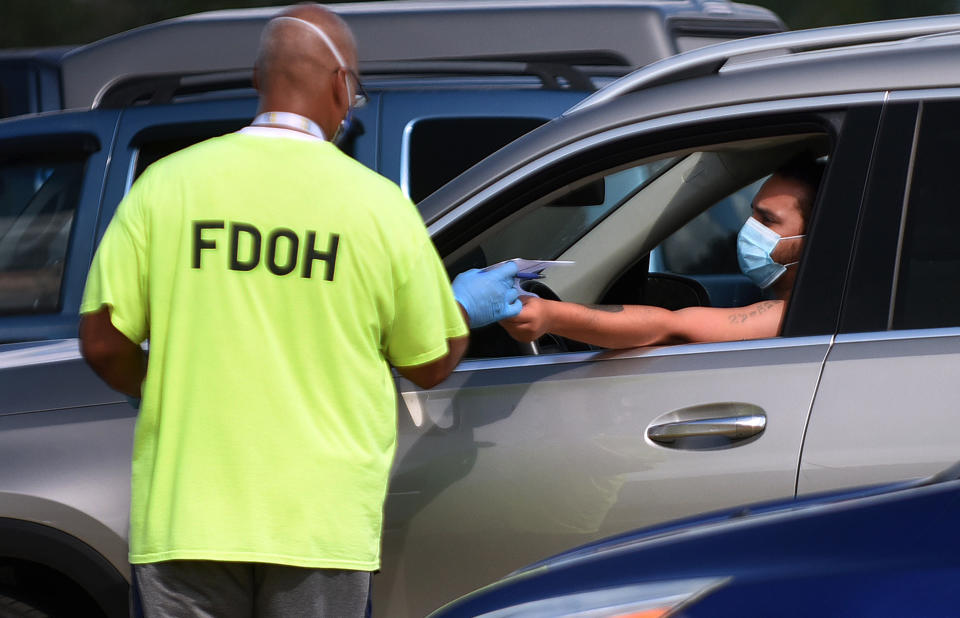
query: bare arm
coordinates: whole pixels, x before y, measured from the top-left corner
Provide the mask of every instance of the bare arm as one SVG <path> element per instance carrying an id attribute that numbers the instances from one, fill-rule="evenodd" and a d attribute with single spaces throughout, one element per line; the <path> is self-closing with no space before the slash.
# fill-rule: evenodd
<path id="1" fill-rule="evenodd" d="M 109 309 L 103 306 L 99 311 L 86 314 L 81 318 L 80 331 L 81 353 L 90 366 L 109 386 L 125 394 L 135 397 L 141 397 L 141 384 L 146 374 L 147 357 L 143 350 L 114 327 L 110 319 Z"/>
<path id="2" fill-rule="evenodd" d="M 688 342 L 728 341 L 772 337 L 778 334 L 785 305 L 784 301 L 767 301 L 741 308 L 717 308 L 695 307 L 673 311 L 651 306 L 633 305 L 588 306 L 523 296 L 524 309 L 517 317 L 500 322 L 511 335 L 521 341 L 531 341 L 548 332 L 594 345 L 611 348 L 627 348 L 649 345 Z"/>
<path id="3" fill-rule="evenodd" d="M 694 342 L 706 342 L 735 341 L 775 337 L 779 335 L 786 304 L 784 300 L 769 300 L 738 308 L 691 307 L 673 312 L 678 322 L 677 336 L 683 341 Z"/>
<path id="4" fill-rule="evenodd" d="M 447 355 L 432 362 L 420 365 L 403 367 L 397 366 L 396 368 L 400 374 L 420 387 L 426 389 L 432 388 L 448 377 L 459 363 L 467 348 L 469 341 L 469 336 L 460 337 L 447 339 L 448 349 Z M 464 318 L 469 322 L 467 313 L 461 308 Z"/>

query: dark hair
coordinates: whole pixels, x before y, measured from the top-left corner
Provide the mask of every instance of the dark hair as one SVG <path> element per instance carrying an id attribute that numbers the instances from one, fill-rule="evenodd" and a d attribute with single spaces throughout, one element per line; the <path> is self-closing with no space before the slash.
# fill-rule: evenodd
<path id="1" fill-rule="evenodd" d="M 806 152 L 795 156 L 774 172 L 780 176 L 803 184 L 809 188 L 809 199 L 801 201 L 801 208 L 805 221 L 811 210 L 825 169 L 825 164 Z"/>
<path id="2" fill-rule="evenodd" d="M 818 188 L 825 168 L 825 164 L 808 154 L 801 154 L 795 156 L 777 170 L 776 174 L 807 184 L 815 193 Z"/>

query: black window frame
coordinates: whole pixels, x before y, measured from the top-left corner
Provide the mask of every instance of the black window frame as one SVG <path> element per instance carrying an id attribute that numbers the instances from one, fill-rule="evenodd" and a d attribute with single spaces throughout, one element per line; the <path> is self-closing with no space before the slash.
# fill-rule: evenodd
<path id="1" fill-rule="evenodd" d="M 955 310 L 960 301 L 960 253 L 955 238 L 960 221 L 960 211 L 956 208 L 954 150 L 960 143 L 960 130 L 956 122 L 956 114 L 960 107 L 960 97 L 921 101 L 919 105 L 908 189 L 905 193 L 896 276 L 891 296 L 890 331 L 960 327 L 960 318 Z"/>
<path id="2" fill-rule="evenodd" d="M 853 259 L 842 310 L 839 330 L 840 334 L 885 331 L 889 328 L 891 296 L 896 269 L 896 256 L 911 159 L 914 151 L 919 108 L 919 102 L 887 103 L 883 109 L 877 143 L 873 157 L 856 236 L 852 249 Z"/>
<path id="3" fill-rule="evenodd" d="M 854 248 L 855 256 L 842 314 L 840 333 L 895 332 L 960 327 L 960 323 L 952 325 L 896 325 L 896 304 L 899 291 L 900 260 L 910 223 L 910 201 L 915 197 L 914 186 L 925 121 L 929 123 L 928 106 L 941 104 L 960 105 L 960 93 L 954 91 L 933 96 L 923 93 L 903 93 L 885 106 L 875 160 L 872 167 L 868 193 Z"/>
<path id="4" fill-rule="evenodd" d="M 470 167 L 514 140 L 545 124 L 550 119 L 531 115 L 506 115 L 496 116 L 464 115 L 460 116 L 434 116 L 417 119 L 408 126 L 409 135 L 405 155 L 409 161 L 405 179 L 410 199 L 416 204 Z M 478 131 L 481 126 L 489 136 L 483 143 L 470 136 Z M 441 143 L 426 141 L 434 138 L 434 132 L 446 137 L 450 141 Z M 470 150 L 462 151 L 463 146 Z M 457 143 L 461 148 L 457 152 Z"/>

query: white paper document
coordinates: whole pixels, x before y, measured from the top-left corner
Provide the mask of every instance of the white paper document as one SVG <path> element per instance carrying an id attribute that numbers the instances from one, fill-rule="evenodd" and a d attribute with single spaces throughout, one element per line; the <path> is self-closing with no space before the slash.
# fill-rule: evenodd
<path id="1" fill-rule="evenodd" d="M 513 262 L 517 265 L 518 271 L 514 281 L 514 286 L 520 295 L 531 296 L 537 296 L 537 294 L 523 289 L 520 285 L 523 281 L 541 279 L 546 278 L 543 271 L 555 266 L 566 266 L 573 265 L 575 261 L 559 260 L 533 260 L 518 258 L 512 258 L 514 259 L 502 261 L 484 268 L 484 271 L 492 269 L 508 261 Z"/>
<path id="2" fill-rule="evenodd" d="M 483 269 L 485 271 L 490 270 L 508 261 L 514 262 L 518 268 L 518 275 L 522 273 L 527 274 L 541 274 L 548 268 L 554 266 L 565 266 L 572 265 L 576 262 L 568 260 L 534 260 L 518 258 L 510 259 L 489 266 Z"/>

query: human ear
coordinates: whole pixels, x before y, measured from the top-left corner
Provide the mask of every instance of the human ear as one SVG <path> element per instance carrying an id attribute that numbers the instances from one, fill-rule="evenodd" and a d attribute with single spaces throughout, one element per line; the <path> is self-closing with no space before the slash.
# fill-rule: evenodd
<path id="1" fill-rule="evenodd" d="M 348 72 L 341 66 L 336 71 L 333 90 L 334 102 L 338 109 L 343 109 L 345 114 L 351 102 L 350 99 L 351 97 L 348 84 L 349 76 Z"/>

